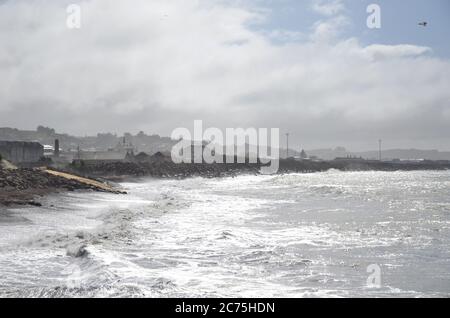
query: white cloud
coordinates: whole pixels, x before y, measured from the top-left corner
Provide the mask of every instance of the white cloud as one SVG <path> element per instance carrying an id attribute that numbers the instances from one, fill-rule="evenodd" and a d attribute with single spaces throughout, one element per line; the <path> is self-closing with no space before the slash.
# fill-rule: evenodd
<path id="1" fill-rule="evenodd" d="M 380 59 L 399 58 L 404 57 L 419 56 L 428 53 L 432 52 L 431 48 L 427 47 L 418 46 L 410 45 L 382 45 L 377 44 L 368 46 L 364 49 L 364 53 L 368 54 L 372 59 Z"/>
<path id="2" fill-rule="evenodd" d="M 321 20 L 316 22 L 313 27 L 313 31 L 310 37 L 312 41 L 319 42 L 329 42 L 334 40 L 338 38 L 341 33 L 343 28 L 349 24 L 349 20 L 345 16 L 339 15 L 325 20 Z"/>
<path id="3" fill-rule="evenodd" d="M 65 25 L 65 6 L 58 1 L 10 1 L 0 5 L 0 79 L 0 125 L 7 126 L 31 127 L 43 124 L 55 127 L 59 130 L 81 134 L 107 130 L 120 131 L 126 130 L 170 133 L 174 127 L 191 125 L 194 119 L 204 119 L 207 124 L 222 127 L 280 127 L 296 134 L 301 142 L 307 141 L 311 146 L 341 143 L 358 146 L 365 140 L 376 140 L 381 136 L 402 142 L 450 135 L 450 128 L 447 121 L 450 97 L 450 62 L 432 57 L 428 48 L 411 45 L 372 45 L 364 48 L 356 39 L 340 39 L 334 30 L 345 23 L 338 15 L 316 24 L 312 35 L 275 45 L 269 35 L 253 30 L 249 25 L 260 23 L 265 17 L 261 12 L 235 5 L 231 6 L 212 1 L 182 0 L 178 1 L 147 0 L 123 1 L 92 0 L 82 2 L 82 30 L 68 30 Z"/>
<path id="4" fill-rule="evenodd" d="M 313 10 L 318 13 L 325 16 L 333 16 L 338 14 L 344 11 L 345 7 L 342 1 L 343 0 L 313 0 L 312 7 Z"/>

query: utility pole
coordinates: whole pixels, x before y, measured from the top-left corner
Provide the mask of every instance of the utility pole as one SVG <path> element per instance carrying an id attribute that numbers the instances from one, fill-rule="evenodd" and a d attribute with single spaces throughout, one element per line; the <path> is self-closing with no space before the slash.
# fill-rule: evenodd
<path id="1" fill-rule="evenodd" d="M 379 160 L 381 163 L 382 159 L 382 141 L 380 138 L 379 143 Z"/>
<path id="2" fill-rule="evenodd" d="M 289 157 L 289 133 L 286 133 L 286 134 L 287 139 L 286 137 L 287 148 L 286 148 L 287 160 Z"/>

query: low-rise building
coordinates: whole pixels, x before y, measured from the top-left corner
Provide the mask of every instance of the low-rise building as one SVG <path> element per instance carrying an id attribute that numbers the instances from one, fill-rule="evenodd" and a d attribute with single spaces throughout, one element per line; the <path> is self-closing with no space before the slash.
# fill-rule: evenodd
<path id="1" fill-rule="evenodd" d="M 12 141 L 0 141 L 0 155 L 5 159 L 13 163 L 32 163 L 39 162 L 43 158 L 44 154 L 44 149 L 43 145 L 38 142 Z"/>

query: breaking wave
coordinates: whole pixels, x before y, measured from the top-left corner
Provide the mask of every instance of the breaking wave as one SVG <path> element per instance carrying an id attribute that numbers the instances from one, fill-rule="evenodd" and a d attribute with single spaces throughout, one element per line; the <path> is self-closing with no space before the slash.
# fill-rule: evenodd
<path id="1" fill-rule="evenodd" d="M 450 187 L 450 172 L 348 172 L 329 171 L 324 173 L 271 176 L 246 176 L 220 179 L 154 180 L 121 184 L 129 193 L 128 197 L 101 193 L 76 193 L 47 197 L 44 207 L 0 211 L 0 297 L 168 297 L 315 297 L 390 296 L 399 297 L 450 296 L 450 219 L 448 191 Z M 378 264 L 382 269 L 384 285 L 379 290 L 367 287 L 367 265 Z"/>

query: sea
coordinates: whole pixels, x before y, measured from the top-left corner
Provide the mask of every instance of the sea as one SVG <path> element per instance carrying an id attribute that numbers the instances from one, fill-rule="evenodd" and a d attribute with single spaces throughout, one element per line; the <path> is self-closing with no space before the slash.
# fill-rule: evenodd
<path id="1" fill-rule="evenodd" d="M 123 195 L 93 192 L 75 192 L 51 195 L 41 199 L 44 207 L 0 208 L 0 297 L 151 297 L 265 297 L 270 298 L 333 297 L 450 297 L 450 171 L 382 172 L 343 172 L 331 170 L 323 173 L 290 174 L 271 176 L 243 176 L 211 179 L 197 178 L 182 180 L 141 179 L 119 184 L 129 194 Z"/>

